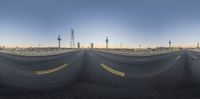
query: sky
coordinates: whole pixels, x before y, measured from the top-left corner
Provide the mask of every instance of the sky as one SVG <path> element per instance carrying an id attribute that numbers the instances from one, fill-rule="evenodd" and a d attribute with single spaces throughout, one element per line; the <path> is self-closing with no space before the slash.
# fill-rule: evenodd
<path id="1" fill-rule="evenodd" d="M 58 46 L 57 38 L 60 33 L 62 39 L 61 44 L 62 47 L 70 47 L 71 28 L 73 28 L 75 32 L 75 43 L 80 42 L 81 46 L 87 47 L 92 41 L 96 47 L 105 47 L 105 39 L 107 35 L 109 39 L 109 47 L 113 47 L 115 48 L 120 47 L 120 43 L 124 48 L 136 48 L 140 45 L 143 47 L 153 47 L 168 46 L 168 41 L 172 40 L 172 46 L 188 47 L 189 46 L 196 46 L 198 41 L 200 43 L 200 0 L 0 0 L 0 46 L 5 45 L 9 47 L 30 47 L 45 46 L 43 47 L 52 46 Z"/>

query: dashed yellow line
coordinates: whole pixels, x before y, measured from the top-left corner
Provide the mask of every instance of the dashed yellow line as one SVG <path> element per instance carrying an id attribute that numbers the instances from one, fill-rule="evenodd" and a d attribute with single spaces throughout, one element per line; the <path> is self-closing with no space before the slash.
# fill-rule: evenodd
<path id="1" fill-rule="evenodd" d="M 60 66 L 52 69 L 46 70 L 36 71 L 36 75 L 37 73 L 39 75 L 52 73 L 62 69 L 68 65 L 69 64 L 64 64 Z"/>
<path id="2" fill-rule="evenodd" d="M 108 71 L 116 75 L 124 77 L 122 76 L 125 76 L 125 73 L 115 70 L 103 64 L 100 64 L 101 66 L 102 67 Z"/>

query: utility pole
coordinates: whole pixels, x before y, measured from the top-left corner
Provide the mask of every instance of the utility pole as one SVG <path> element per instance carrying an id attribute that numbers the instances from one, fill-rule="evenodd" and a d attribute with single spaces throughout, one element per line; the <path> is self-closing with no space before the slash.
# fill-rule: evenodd
<path id="1" fill-rule="evenodd" d="M 169 40 L 169 51 L 171 48 L 171 40 Z"/>
<path id="2" fill-rule="evenodd" d="M 59 34 L 57 39 L 58 41 L 58 47 L 60 50 L 60 46 L 61 38 Z"/>
<path id="3" fill-rule="evenodd" d="M 108 45 L 109 41 L 108 36 L 106 36 L 106 49 L 108 49 Z"/>
<path id="4" fill-rule="evenodd" d="M 199 49 L 199 41 L 197 44 L 197 49 Z"/>
<path id="5" fill-rule="evenodd" d="M 74 35 L 74 29 L 71 29 L 71 37 L 70 46 L 71 48 L 75 48 L 75 44 Z"/>

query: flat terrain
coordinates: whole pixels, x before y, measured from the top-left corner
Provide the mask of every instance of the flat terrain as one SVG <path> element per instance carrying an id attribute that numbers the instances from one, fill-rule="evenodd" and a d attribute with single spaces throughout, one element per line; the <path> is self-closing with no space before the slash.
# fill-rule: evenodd
<path id="1" fill-rule="evenodd" d="M 76 50 L 56 55 L 44 56 L 18 56 L 4 53 L 0 53 L 0 99 L 200 99 L 200 53 L 187 50 L 157 54 L 142 56 L 130 56 L 102 51 L 86 49 L 88 50 Z"/>
<path id="2" fill-rule="evenodd" d="M 0 50 L 0 53 L 4 53 L 12 55 L 25 56 L 47 56 L 61 54 L 68 52 L 74 51 L 79 49 L 61 49 L 53 48 L 55 49 L 41 48 L 42 49 L 36 48 L 38 49 L 18 49 L 20 50 L 12 49 L 8 49 Z"/>

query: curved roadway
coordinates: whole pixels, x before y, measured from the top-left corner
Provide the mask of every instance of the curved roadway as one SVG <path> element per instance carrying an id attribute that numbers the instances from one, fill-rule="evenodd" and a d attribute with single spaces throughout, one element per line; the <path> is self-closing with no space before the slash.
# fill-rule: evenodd
<path id="1" fill-rule="evenodd" d="M 17 56 L 0 53 L 0 98 L 10 99 L 45 99 L 64 99 L 68 98 L 77 99 L 88 99 L 93 98 L 104 99 L 120 99 L 125 98 L 130 99 L 134 98 L 138 99 L 149 99 L 147 98 L 156 99 L 179 99 L 177 98 L 186 99 L 190 98 L 200 97 L 199 93 L 200 91 L 199 87 L 200 79 L 200 53 L 191 51 L 184 50 L 160 55 L 144 56 L 126 56 L 93 50 L 78 50 L 80 51 L 68 52 L 60 55 L 44 56 L 38 57 L 40 56 L 29 57 L 31 56 Z"/>

